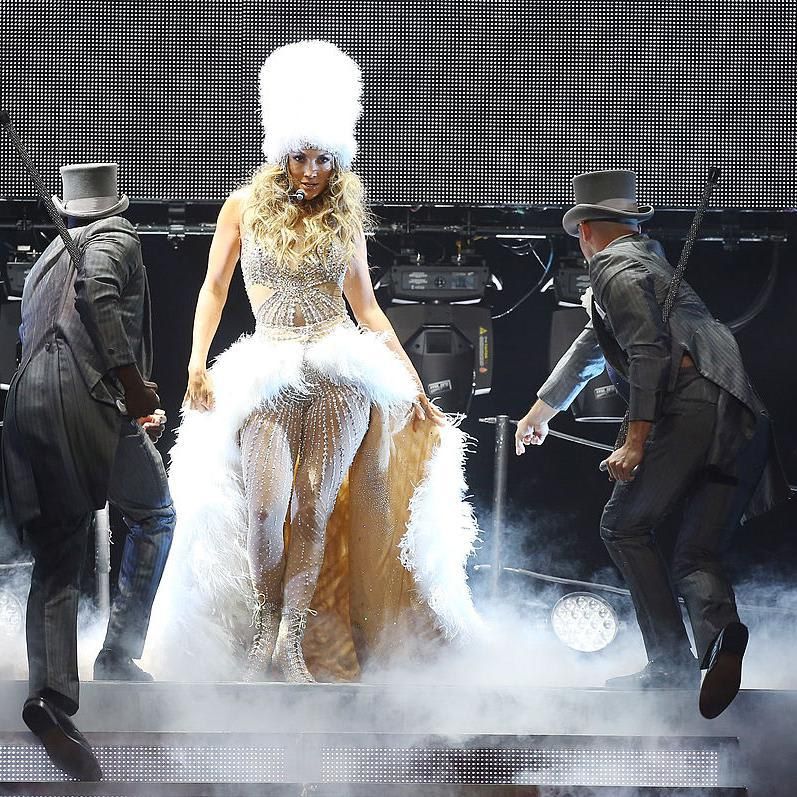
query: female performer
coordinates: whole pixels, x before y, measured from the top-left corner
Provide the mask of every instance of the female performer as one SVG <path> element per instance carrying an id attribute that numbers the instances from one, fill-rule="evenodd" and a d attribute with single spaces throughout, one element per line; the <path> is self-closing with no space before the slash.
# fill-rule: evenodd
<path id="1" fill-rule="evenodd" d="M 172 457 L 171 475 L 180 527 L 191 526 L 185 535 L 194 548 L 185 557 L 205 590 L 225 604 L 237 592 L 254 611 L 254 634 L 248 650 L 246 678 L 264 679 L 273 664 L 287 682 L 313 682 L 301 647 L 311 605 L 322 604 L 337 621 L 319 636 L 328 655 L 336 637 L 349 638 L 361 660 L 368 647 L 379 645 L 386 625 L 407 627 L 405 610 L 431 618 L 451 596 L 432 595 L 435 588 L 453 591 L 456 607 L 444 609 L 437 629 L 450 634 L 472 628 L 476 621 L 465 581 L 464 564 L 477 532 L 470 508 L 464 501 L 461 471 L 462 436 L 426 397 L 422 384 L 374 296 L 368 270 L 364 232 L 369 222 L 361 182 L 349 168 L 357 147 L 353 133 L 360 111 L 360 69 L 330 42 L 305 41 L 275 50 L 260 70 L 260 88 L 267 162 L 246 186 L 231 195 L 221 209 L 196 310 L 183 424 Z M 207 370 L 208 355 L 238 259 L 257 324 L 254 335 L 239 340 Z M 454 472 L 438 466 L 437 481 L 453 477 L 454 498 L 429 494 L 429 462 L 447 440 L 455 455 Z M 418 522 L 426 523 L 428 573 L 418 574 Z M 415 434 L 415 479 L 396 449 L 410 447 Z M 343 520 L 332 547 L 327 532 L 336 503 Z M 438 514 L 455 513 L 442 529 L 427 505 L 445 501 Z M 398 598 L 389 594 L 395 569 L 403 571 Z M 231 632 L 233 624 L 215 601 L 214 613 Z M 320 596 L 316 594 L 324 563 L 331 573 Z M 385 547 L 384 528 L 392 541 L 398 521 L 402 538 Z M 350 322 L 343 299 L 344 294 L 360 328 Z M 379 548 L 377 557 L 356 548 Z M 327 661 L 324 672 L 335 674 L 335 665 Z M 244 559 L 249 583 L 241 584 Z"/>

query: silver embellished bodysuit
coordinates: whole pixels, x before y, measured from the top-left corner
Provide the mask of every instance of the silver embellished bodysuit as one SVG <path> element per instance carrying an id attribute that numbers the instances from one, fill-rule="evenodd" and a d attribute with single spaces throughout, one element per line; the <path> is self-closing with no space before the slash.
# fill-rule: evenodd
<path id="1" fill-rule="evenodd" d="M 323 559 L 326 527 L 344 478 L 367 430 L 370 414 L 370 401 L 360 390 L 308 367 L 304 376 L 308 388 L 300 395 L 286 395 L 269 408 L 255 410 L 246 420 L 240 432 L 243 477 L 249 518 L 247 544 L 251 577 L 261 602 L 301 610 L 309 608 Z M 295 341 L 308 346 L 343 325 L 351 325 L 341 292 L 347 268 L 340 245 L 323 254 L 308 257 L 295 269 L 284 266 L 249 235 L 242 242 L 241 263 L 246 289 L 261 285 L 273 291 L 256 311 L 256 333 L 279 346 L 282 341 Z M 290 509 L 291 539 L 286 556 L 283 540 L 283 522 Z"/>
<path id="2" fill-rule="evenodd" d="M 273 291 L 256 311 L 257 333 L 276 339 L 316 339 L 342 324 L 350 323 L 342 295 L 342 288 L 347 268 L 340 246 L 334 245 L 325 256 L 314 255 L 306 259 L 299 268 L 290 268 L 276 262 L 274 257 L 248 235 L 242 242 L 241 263 L 246 290 L 256 286 L 265 286 Z"/>

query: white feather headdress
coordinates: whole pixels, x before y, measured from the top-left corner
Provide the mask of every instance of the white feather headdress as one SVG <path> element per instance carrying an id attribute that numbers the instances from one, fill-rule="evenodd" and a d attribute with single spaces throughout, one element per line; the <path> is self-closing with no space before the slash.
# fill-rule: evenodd
<path id="1" fill-rule="evenodd" d="M 261 109 L 264 132 L 263 151 L 269 163 L 277 164 L 292 150 L 311 147 L 327 150 L 335 155 L 342 168 L 349 168 L 357 152 L 357 142 L 354 136 L 354 129 L 362 111 L 361 99 L 362 89 L 361 71 L 355 62 L 332 43 L 319 40 L 304 40 L 275 49 L 260 68 L 259 80 Z"/>

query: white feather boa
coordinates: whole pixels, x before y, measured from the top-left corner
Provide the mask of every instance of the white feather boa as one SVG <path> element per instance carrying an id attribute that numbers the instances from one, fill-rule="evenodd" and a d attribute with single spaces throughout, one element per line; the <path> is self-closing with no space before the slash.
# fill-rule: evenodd
<path id="1" fill-rule="evenodd" d="M 216 403 L 212 413 L 185 412 L 171 456 L 170 486 L 178 518 L 174 541 L 154 609 L 146 660 L 160 677 L 175 677 L 175 666 L 163 668 L 160 662 L 201 661 L 204 677 L 223 678 L 235 652 L 230 650 L 235 629 L 248 626 L 254 598 L 248 573 L 246 542 L 247 517 L 243 491 L 238 433 L 243 423 L 255 408 L 266 408 L 286 392 L 304 394 L 307 368 L 324 374 L 334 382 L 358 387 L 385 415 L 407 416 L 416 390 L 402 362 L 389 350 L 379 335 L 347 325 L 312 343 L 268 340 L 256 335 L 243 337 L 220 356 L 210 370 Z M 423 480 L 415 487 L 410 506 L 410 519 L 397 556 L 414 577 L 420 595 L 431 608 L 440 630 L 449 638 L 467 639 L 480 625 L 467 584 L 465 568 L 479 531 L 467 498 L 463 469 L 468 437 L 453 425 L 442 428 L 440 442 L 430 458 Z"/>

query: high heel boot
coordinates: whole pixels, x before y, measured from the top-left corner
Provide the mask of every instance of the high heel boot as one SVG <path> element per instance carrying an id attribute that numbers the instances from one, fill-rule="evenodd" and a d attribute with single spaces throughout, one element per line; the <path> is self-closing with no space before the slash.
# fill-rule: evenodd
<path id="1" fill-rule="evenodd" d="M 286 682 L 297 683 L 312 683 L 316 682 L 306 665 L 303 654 L 302 642 L 306 627 L 308 613 L 317 614 L 312 609 L 303 610 L 287 608 L 283 610 L 274 653 L 274 664 L 282 673 Z"/>
<path id="2" fill-rule="evenodd" d="M 255 633 L 247 657 L 247 664 L 244 676 L 245 681 L 250 682 L 264 680 L 270 670 L 280 622 L 280 611 L 277 605 L 266 602 L 265 596 L 261 594 L 258 599 L 258 605 L 255 611 L 253 622 Z"/>

